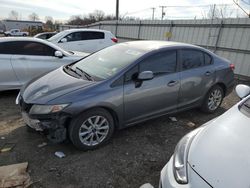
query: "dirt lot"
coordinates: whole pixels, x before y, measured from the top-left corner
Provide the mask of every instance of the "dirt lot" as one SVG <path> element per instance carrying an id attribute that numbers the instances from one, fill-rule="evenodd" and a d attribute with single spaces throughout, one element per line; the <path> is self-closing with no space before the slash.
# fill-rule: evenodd
<path id="1" fill-rule="evenodd" d="M 29 161 L 29 172 L 34 183 L 31 187 L 49 187 L 53 188 L 62 187 L 70 188 L 77 187 L 138 187 L 143 184 L 148 182 L 157 187 L 158 185 L 160 171 L 170 158 L 179 139 L 188 132 L 224 112 L 239 100 L 234 92 L 224 99 L 222 106 L 217 113 L 208 115 L 196 110 L 176 114 L 177 122 L 172 122 L 167 116 L 156 119 L 116 132 L 114 137 L 110 143 L 104 147 L 94 151 L 82 152 L 77 150 L 69 143 L 57 145 L 50 144 L 42 148 L 38 148 L 38 145 L 47 141 L 45 137 L 37 133 L 31 133 L 27 132 L 20 115 L 18 107 L 14 104 L 17 91 L 0 92 L 0 136 L 5 137 L 0 139 L 0 146 L 7 142 L 16 143 L 15 148 L 10 152 L 0 153 L 0 166 L 22 162 Z M 62 151 L 66 154 L 66 158 L 60 159 L 53 154 L 57 151 Z M 195 123 L 196 127 L 190 127 L 187 125 L 189 121 Z"/>

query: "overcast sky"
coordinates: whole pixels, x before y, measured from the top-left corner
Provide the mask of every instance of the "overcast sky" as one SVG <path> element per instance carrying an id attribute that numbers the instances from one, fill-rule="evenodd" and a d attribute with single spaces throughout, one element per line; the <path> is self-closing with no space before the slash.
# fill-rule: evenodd
<path id="1" fill-rule="evenodd" d="M 52 16 L 55 20 L 59 20 L 64 21 L 68 20 L 70 16 L 75 15 L 82 15 L 87 14 L 96 10 L 101 10 L 105 12 L 105 14 L 115 14 L 115 6 L 116 0 L 0 0 L 0 19 L 8 18 L 8 16 L 11 10 L 14 10 L 18 12 L 21 19 L 28 19 L 28 15 L 34 12 L 38 14 L 40 19 L 43 21 L 45 16 Z M 132 16 L 146 19 L 150 19 L 152 16 L 152 11 L 151 7 L 156 7 L 155 17 L 159 18 L 161 14 L 161 10 L 159 7 L 160 5 L 173 6 L 187 6 L 189 7 L 184 7 L 174 8 L 176 7 L 167 8 L 166 13 L 166 17 L 170 17 L 183 18 L 183 17 L 190 18 L 198 17 L 202 14 L 200 13 L 206 8 L 202 7 L 191 7 L 196 6 L 212 4 L 233 4 L 233 0 L 120 0 L 120 15 Z M 250 0 L 243 0 L 247 2 L 250 2 Z M 235 9 L 236 7 L 234 4 L 233 6 Z"/>

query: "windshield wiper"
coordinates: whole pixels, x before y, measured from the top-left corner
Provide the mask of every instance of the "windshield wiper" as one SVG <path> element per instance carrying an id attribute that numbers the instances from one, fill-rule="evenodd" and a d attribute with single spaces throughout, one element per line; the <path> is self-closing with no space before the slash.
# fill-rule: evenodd
<path id="1" fill-rule="evenodd" d="M 247 102 L 243 104 L 244 106 L 250 109 L 250 104 L 248 104 Z"/>
<path id="2" fill-rule="evenodd" d="M 66 68 L 70 70 L 70 71 L 74 73 L 80 77 L 82 77 L 82 75 L 78 73 L 75 69 L 72 69 L 72 67 L 68 65 L 69 66 L 64 67 Z"/>
<path id="3" fill-rule="evenodd" d="M 89 76 L 89 74 L 78 67 L 76 65 L 75 69 L 81 72 L 88 80 L 93 81 L 94 81 L 94 80 L 90 74 Z M 77 72 L 77 71 L 76 70 L 76 72 Z"/>

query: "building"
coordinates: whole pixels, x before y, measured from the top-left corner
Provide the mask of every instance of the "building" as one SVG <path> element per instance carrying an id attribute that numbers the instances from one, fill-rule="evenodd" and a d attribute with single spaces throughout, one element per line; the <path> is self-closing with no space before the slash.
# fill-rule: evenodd
<path id="1" fill-rule="evenodd" d="M 42 31 L 43 23 L 40 21 L 32 21 L 16 20 L 11 20 L 7 19 L 5 20 L 0 21 L 0 30 L 7 31 L 11 29 L 30 30 L 33 29 L 41 29 Z"/>

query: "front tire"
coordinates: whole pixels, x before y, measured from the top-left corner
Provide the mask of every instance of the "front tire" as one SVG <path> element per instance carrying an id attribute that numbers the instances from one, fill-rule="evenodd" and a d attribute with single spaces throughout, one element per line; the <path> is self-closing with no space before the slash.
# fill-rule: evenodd
<path id="1" fill-rule="evenodd" d="M 220 106 L 222 102 L 224 96 L 224 92 L 222 88 L 218 85 L 216 85 L 212 87 L 206 95 L 203 103 L 201 107 L 201 109 L 203 112 L 210 113 L 214 113 Z"/>
<path id="2" fill-rule="evenodd" d="M 114 122 L 113 118 L 110 113 L 106 110 L 102 108 L 97 108 L 84 112 L 72 121 L 69 127 L 69 137 L 74 146 L 81 150 L 90 150 L 95 149 L 105 144 L 112 137 L 114 130 Z"/>

